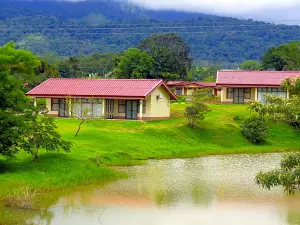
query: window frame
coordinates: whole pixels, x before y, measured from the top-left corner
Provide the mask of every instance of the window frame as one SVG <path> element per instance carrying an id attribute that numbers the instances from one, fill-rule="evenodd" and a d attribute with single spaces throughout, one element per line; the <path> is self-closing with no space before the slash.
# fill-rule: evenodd
<path id="1" fill-rule="evenodd" d="M 244 99 L 248 99 L 247 100 L 251 99 L 251 88 L 244 88 Z"/>
<path id="2" fill-rule="evenodd" d="M 126 113 L 126 100 L 118 100 L 118 113 Z M 120 107 L 123 107 L 123 110 L 120 110 Z M 124 103 L 125 104 L 122 103 L 123 101 Z"/>
<path id="3" fill-rule="evenodd" d="M 51 111 L 53 111 L 58 112 L 60 108 L 60 99 L 58 98 L 51 98 Z M 57 107 L 57 110 L 54 109 L 54 105 L 58 106 Z M 54 103 L 54 100 L 57 100 L 57 103 Z"/>
<path id="4" fill-rule="evenodd" d="M 233 94 L 234 92 L 233 88 L 227 88 L 226 93 L 226 99 L 233 99 Z"/>

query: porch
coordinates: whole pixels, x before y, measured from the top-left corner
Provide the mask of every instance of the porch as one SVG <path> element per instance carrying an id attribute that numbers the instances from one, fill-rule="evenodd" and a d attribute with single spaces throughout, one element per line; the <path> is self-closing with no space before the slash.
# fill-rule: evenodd
<path id="1" fill-rule="evenodd" d="M 93 98 L 74 98 L 57 97 L 53 98 L 45 98 L 46 102 L 46 108 L 49 116 L 58 117 L 71 117 L 76 118 L 89 117 L 95 119 L 117 119 L 140 120 L 147 119 L 147 111 L 151 112 L 150 111 L 150 101 L 147 106 L 147 100 L 139 99 L 115 99 Z M 34 104 L 37 105 L 37 98 L 34 98 Z"/>
<path id="2" fill-rule="evenodd" d="M 263 103 L 265 103 L 265 95 L 268 94 L 285 98 L 289 97 L 288 92 L 284 90 L 279 87 L 223 87 L 221 91 L 221 102 L 223 103 L 244 104 L 253 101 L 259 101 Z"/>

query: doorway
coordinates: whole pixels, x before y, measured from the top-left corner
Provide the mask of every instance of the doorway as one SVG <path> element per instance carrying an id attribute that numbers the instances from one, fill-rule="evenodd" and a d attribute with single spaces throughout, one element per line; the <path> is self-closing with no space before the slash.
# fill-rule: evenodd
<path id="1" fill-rule="evenodd" d="M 234 88 L 233 91 L 233 103 L 236 104 L 244 104 L 244 89 L 242 88 Z"/>
<path id="2" fill-rule="evenodd" d="M 130 119 L 134 120 L 137 119 L 138 109 L 138 101 L 126 101 L 126 110 L 125 117 L 126 119 Z"/>
<path id="3" fill-rule="evenodd" d="M 59 117 L 69 117 L 69 105 L 67 101 L 65 100 L 67 99 L 59 99 Z"/>

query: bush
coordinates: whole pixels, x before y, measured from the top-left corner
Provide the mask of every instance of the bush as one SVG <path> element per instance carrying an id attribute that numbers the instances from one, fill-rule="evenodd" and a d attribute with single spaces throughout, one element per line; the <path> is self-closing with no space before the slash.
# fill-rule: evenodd
<path id="1" fill-rule="evenodd" d="M 259 116 L 252 116 L 248 118 L 241 124 L 242 132 L 242 134 L 251 142 L 257 144 L 262 142 L 266 140 L 268 134 L 268 130 L 266 121 L 263 117 Z"/>
<path id="2" fill-rule="evenodd" d="M 201 103 L 197 103 L 186 107 L 185 112 L 185 116 L 187 120 L 189 126 L 194 127 L 199 120 L 203 120 L 204 118 L 204 114 L 208 112 L 209 110 L 209 109 L 205 104 Z"/>

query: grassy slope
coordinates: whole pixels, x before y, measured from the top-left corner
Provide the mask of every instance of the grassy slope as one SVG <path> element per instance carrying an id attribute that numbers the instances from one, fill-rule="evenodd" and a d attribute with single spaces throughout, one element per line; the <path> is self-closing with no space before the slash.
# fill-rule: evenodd
<path id="1" fill-rule="evenodd" d="M 26 185 L 42 190 L 77 186 L 82 184 L 97 183 L 117 178 L 118 174 L 104 166 L 114 165 L 130 165 L 140 163 L 137 159 L 185 157 L 194 157 L 203 155 L 214 154 L 251 153 L 269 152 L 300 149 L 300 133 L 288 125 L 278 124 L 270 124 L 268 142 L 260 146 L 251 144 L 241 135 L 238 123 L 233 118 L 242 118 L 249 113 L 244 105 L 210 105 L 212 110 L 207 116 L 205 120 L 200 123 L 199 128 L 192 129 L 187 127 L 183 114 L 184 104 L 172 104 L 172 119 L 167 121 L 152 121 L 148 122 L 130 121 L 96 121 L 84 125 L 78 137 L 73 137 L 79 121 L 72 119 L 56 119 L 61 134 L 65 139 L 73 141 L 75 145 L 70 154 L 60 153 L 42 153 L 39 163 L 33 163 L 32 158 L 23 153 L 18 156 L 19 162 L 0 162 L 0 169 L 8 173 L 0 174 L 0 198 L 7 195 L 14 188 Z M 99 154 L 103 166 L 98 168 L 93 160 Z"/>

